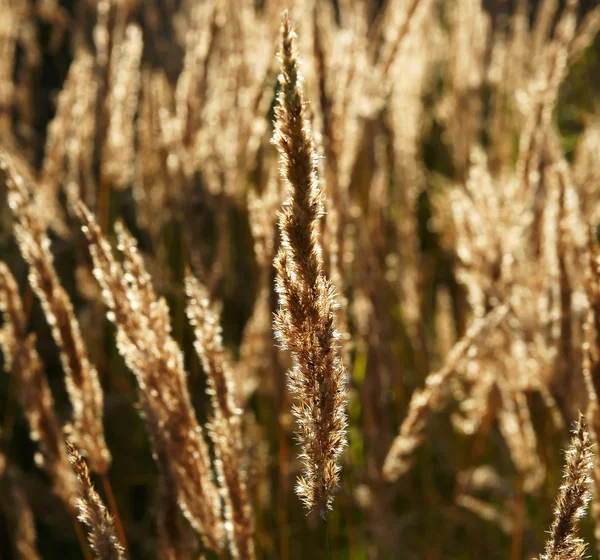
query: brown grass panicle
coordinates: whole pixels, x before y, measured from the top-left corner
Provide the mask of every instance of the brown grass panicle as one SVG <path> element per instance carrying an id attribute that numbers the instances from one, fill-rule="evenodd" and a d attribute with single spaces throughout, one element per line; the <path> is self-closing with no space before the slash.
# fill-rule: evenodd
<path id="1" fill-rule="evenodd" d="M 5 371 L 12 374 L 16 377 L 18 393 L 29 427 L 31 439 L 38 443 L 41 453 L 36 456 L 36 462 L 47 470 L 54 486 L 54 491 L 70 510 L 73 506 L 76 489 L 76 481 L 70 468 L 67 453 L 63 441 L 63 434 L 54 410 L 54 400 L 45 374 L 43 365 L 36 349 L 36 338 L 34 334 L 26 334 L 26 318 L 16 282 L 5 263 L 0 262 L 0 315 L 5 321 L 0 333 L 0 346 L 4 359 Z"/>
<path id="2" fill-rule="evenodd" d="M 75 446 L 71 442 L 67 441 L 70 462 L 79 482 L 79 496 L 77 500 L 78 519 L 87 527 L 88 540 L 97 560 L 125 560 L 125 551 L 118 538 L 114 522 L 102 500 L 95 490 L 91 482 L 87 465 Z"/>
<path id="3" fill-rule="evenodd" d="M 231 545 L 231 550 L 233 558 L 250 559 L 255 557 L 253 538 L 253 516 L 247 488 L 247 474 L 240 463 L 244 455 L 242 441 L 241 411 L 235 401 L 235 393 L 233 385 L 233 370 L 222 343 L 220 319 L 210 304 L 208 289 L 188 272 L 185 282 L 185 289 L 188 297 L 187 314 L 195 334 L 195 347 L 208 379 L 208 393 L 211 397 L 213 416 L 210 422 L 209 434 L 213 442 L 216 456 L 216 467 L 224 498 L 226 526 Z"/>
<path id="4" fill-rule="evenodd" d="M 123 266 L 116 262 L 109 243 L 102 234 L 96 220 L 80 200 L 74 207 L 87 238 L 94 265 L 94 274 L 101 287 L 104 300 L 109 309 L 108 318 L 117 326 L 117 346 L 127 365 L 135 375 L 138 384 L 141 409 L 156 457 L 168 458 L 181 509 L 196 531 L 201 534 L 206 545 L 217 552 L 222 552 L 224 529 L 221 517 L 221 498 L 213 477 L 208 448 L 191 402 L 181 349 L 172 336 L 169 309 L 164 298 L 158 298 L 134 240 L 121 224 L 117 224 L 118 248 L 124 258 Z"/>
<path id="5" fill-rule="evenodd" d="M 483 335 L 502 321 L 509 311 L 509 306 L 505 304 L 496 307 L 483 317 L 475 320 L 463 337 L 457 342 L 449 353 L 443 367 L 427 377 L 424 389 L 416 391 L 412 396 L 407 416 L 400 427 L 399 433 L 393 442 L 383 467 L 383 477 L 389 481 L 394 481 L 407 472 L 412 464 L 412 458 L 415 451 L 422 441 L 427 422 L 432 411 L 438 409 L 445 396 L 444 391 L 459 362 L 464 359 L 470 349 L 475 343 L 480 343 Z"/>
<path id="6" fill-rule="evenodd" d="M 44 204 L 51 208 L 49 219 L 51 227 L 60 232 L 67 231 L 64 215 L 58 201 L 61 188 L 70 196 L 75 195 L 81 196 L 89 204 L 95 204 L 96 196 L 96 187 L 93 172 L 95 144 L 97 126 L 95 114 L 98 101 L 99 80 L 95 72 L 95 59 L 90 51 L 82 45 L 76 49 L 62 89 L 57 97 L 55 116 L 48 125 L 43 161 L 39 176 L 40 192 Z"/>
<path id="7" fill-rule="evenodd" d="M 566 459 L 562 484 L 556 501 L 553 521 L 550 530 L 550 536 L 546 544 L 545 552 L 540 556 L 540 560 L 580 560 L 585 557 L 586 545 L 582 539 L 576 535 L 579 519 L 585 515 L 589 503 L 591 499 L 592 475 L 594 460 L 594 454 L 587 429 L 585 418 L 580 412 L 578 423 L 576 423 L 571 442 L 566 454 Z"/>
<path id="8" fill-rule="evenodd" d="M 332 503 L 334 490 L 338 483 L 340 470 L 338 459 L 346 443 L 346 399 L 345 372 L 339 353 L 335 316 L 337 305 L 335 292 L 330 281 L 323 273 L 323 261 L 319 235 L 319 221 L 323 213 L 323 197 L 317 177 L 317 156 L 309 124 L 306 118 L 299 64 L 290 21 L 286 12 L 283 16 L 282 25 L 280 90 L 276 112 L 274 142 L 279 149 L 281 174 L 290 191 L 279 217 L 281 248 L 275 260 L 277 275 L 276 288 L 279 298 L 279 307 L 274 324 L 276 336 L 283 348 L 291 350 L 294 364 L 288 375 L 288 386 L 295 399 L 293 413 L 297 419 L 297 436 L 302 448 L 303 476 L 299 479 L 296 491 L 308 509 L 324 515 Z"/>
<path id="9" fill-rule="evenodd" d="M 18 246 L 29 267 L 28 279 L 34 292 L 40 301 L 54 340 L 59 350 L 61 362 L 64 370 L 66 387 L 73 409 L 72 416 L 71 435 L 87 456 L 91 467 L 95 472 L 106 473 L 110 465 L 111 456 L 105 441 L 103 423 L 104 397 L 97 370 L 89 359 L 86 345 L 70 298 L 60 281 L 55 268 L 48 235 L 37 212 L 36 200 L 32 197 L 37 187 L 22 165 L 5 150 L 0 149 L 0 168 L 6 174 L 9 191 L 9 205 L 15 219 L 14 230 Z"/>
<path id="10" fill-rule="evenodd" d="M 135 145 L 135 116 L 137 108 L 141 80 L 140 73 L 140 68 L 143 49 L 142 29 L 136 24 L 128 24 L 120 37 L 114 39 L 115 43 L 111 49 L 111 59 L 109 69 L 109 86 L 106 98 L 106 116 L 107 124 L 105 141 L 102 154 L 103 164 L 102 168 L 103 180 L 109 180 L 118 188 L 123 189 L 132 182 L 134 173 Z"/>

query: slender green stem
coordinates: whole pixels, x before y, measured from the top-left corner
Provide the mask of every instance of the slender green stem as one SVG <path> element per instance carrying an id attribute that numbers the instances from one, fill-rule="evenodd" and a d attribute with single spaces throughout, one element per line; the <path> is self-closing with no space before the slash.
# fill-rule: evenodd
<path id="1" fill-rule="evenodd" d="M 328 524 L 327 517 L 325 517 L 323 521 L 324 534 L 325 546 L 326 559 L 331 560 L 332 556 L 331 553 L 330 544 Z"/>
<path id="2" fill-rule="evenodd" d="M 108 476 L 104 472 L 101 477 L 107 500 L 109 509 L 114 521 L 118 536 L 122 546 L 127 550 L 128 546 L 127 545 L 126 536 L 118 511 L 116 502 Z"/>

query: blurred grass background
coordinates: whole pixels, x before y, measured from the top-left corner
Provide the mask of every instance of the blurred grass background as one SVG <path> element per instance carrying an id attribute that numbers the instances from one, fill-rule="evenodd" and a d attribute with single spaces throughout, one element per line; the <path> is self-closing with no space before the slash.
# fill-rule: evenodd
<path id="1" fill-rule="evenodd" d="M 402 365 L 387 394 L 380 395 L 384 416 L 390 419 L 389 430 L 381 435 L 380 450 L 369 449 L 363 437 L 366 419 L 359 394 L 375 389 L 363 386 L 372 356 L 358 349 L 351 354 L 352 389 L 349 407 L 349 448 L 343 460 L 342 486 L 326 526 L 308 518 L 293 492 L 293 472 L 281 483 L 281 452 L 294 464 L 296 452 L 289 430 L 284 435 L 289 445 L 281 447 L 280 411 L 286 404 L 280 392 L 275 398 L 257 392 L 251 403 L 269 445 L 267 463 L 271 495 L 266 506 L 257 508 L 256 539 L 260 558 L 306 558 L 494 559 L 522 557 L 509 552 L 517 546 L 525 553 L 541 549 L 551 518 L 553 501 L 560 482 L 565 433 L 557 433 L 541 410 L 543 404 L 531 401 L 535 426 L 546 462 L 554 465 L 540 496 L 525 496 L 505 445 L 493 421 L 473 439 L 455 434 L 446 414 L 435 416 L 429 431 L 432 436 L 417 452 L 416 467 L 396 485 L 378 487 L 376 499 L 389 501 L 381 519 L 359 506 L 373 494 L 366 463 L 370 454 L 385 452 L 404 415 L 413 389 L 422 386 L 427 370 L 421 351 L 412 346 L 394 293 L 386 286 L 378 295 L 391 310 L 384 330 L 390 363 Z M 92 359 L 99 369 L 105 394 L 105 422 L 107 442 L 115 460 L 109 473 L 129 541 L 131 558 L 154 558 L 154 512 L 158 476 L 142 421 L 134 405 L 136 401 L 135 381 L 114 346 L 114 328 L 103 318 L 104 307 L 82 296 L 77 278 L 79 263 L 89 263 L 83 237 L 75 233 L 66 239 L 51 233 L 57 271 L 77 310 Z M 258 283 L 247 209 L 224 196 L 212 194 L 197 180 L 185 202 L 193 219 L 194 242 L 201 246 L 206 265 L 217 261 L 223 267 L 215 293 L 222 303 L 224 338 L 229 349 L 236 354 L 257 294 Z M 157 289 L 166 296 L 172 312 L 174 335 L 184 351 L 191 390 L 200 422 L 206 418 L 205 377 L 192 347 L 193 335 L 185 319 L 182 280 L 191 252 L 179 215 L 168 221 L 160 234 L 160 252 L 136 221 L 136 206 L 131 191 L 110 190 L 106 220 L 110 232 L 116 219 L 121 218 L 139 240 L 141 250 L 160 273 Z M 39 549 L 44 558 L 81 558 L 81 553 L 67 514 L 51 492 L 45 473 L 35 466 L 36 449 L 16 397 L 14 378 L 0 374 L 1 450 L 19 466 L 36 521 Z M 430 336 L 434 331 L 436 293 L 441 285 L 449 288 L 458 332 L 465 330 L 465 295 L 454 277 L 454 257 L 443 248 L 433 220 L 429 194 L 439 189 L 437 177 L 456 178 L 446 142 L 444 125 L 433 117 L 420 146 L 427 184 L 418 204 L 418 230 L 422 259 L 423 323 Z M 35 113 L 27 144 L 31 160 L 39 169 L 42 161 L 47 127 L 54 115 L 56 98 L 72 61 L 71 37 L 78 27 L 68 27 L 57 51 L 50 48 L 53 26 L 36 19 L 41 61 L 31 84 Z M 564 151 L 570 160 L 585 125 L 598 116 L 600 97 L 600 37 L 571 68 L 561 88 L 556 115 Z M 510 534 L 455 505 L 456 474 L 474 464 L 494 464 L 507 474 L 508 488 L 498 504 L 509 506 L 516 524 L 527 521 L 522 529 L 522 545 Z M 38 334 L 38 345 L 56 400 L 57 415 L 65 421 L 70 415 L 59 357 L 38 302 L 26 285 L 26 269 L 11 235 L 11 222 L 5 209 L 0 214 L 0 259 L 5 260 L 20 282 L 26 304 L 30 309 L 30 329 Z M 356 193 L 369 188 L 369 169 L 373 168 L 374 132 L 365 127 L 352 184 Z M 0 516 L 0 559 L 12 558 L 9 511 Z M 84 21 L 85 3 L 60 1 L 60 8 L 75 22 Z M 513 2 L 487 0 L 486 7 L 497 21 L 514 9 Z M 430 109 L 443 88 L 444 75 L 435 76 L 423 102 Z M 133 9 L 131 19 L 147 26 L 143 2 Z M 590 518 L 583 521 L 583 535 L 591 543 L 593 530 Z M 155 63 L 151 39 L 144 53 L 145 63 Z M 580 10 L 583 14 L 597 5 L 595 0 L 581 1 Z M 159 63 L 174 77 L 179 71 L 163 60 Z M 4 186 L 0 184 L 0 206 L 6 202 Z M 160 13 L 169 3 L 150 3 Z M 17 50 L 15 72 L 24 53 Z M 529 8 L 534 15 L 538 2 L 531 1 Z M 145 26 L 145 36 L 154 32 Z"/>

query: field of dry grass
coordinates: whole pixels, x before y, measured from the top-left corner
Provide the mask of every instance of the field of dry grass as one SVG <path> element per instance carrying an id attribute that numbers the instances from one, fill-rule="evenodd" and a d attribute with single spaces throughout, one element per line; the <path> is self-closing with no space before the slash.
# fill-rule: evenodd
<path id="1" fill-rule="evenodd" d="M 600 557 L 600 402 L 600 4 L 595 0 L 0 0 L 0 559 L 366 559 L 508 559 L 571 560 Z"/>

